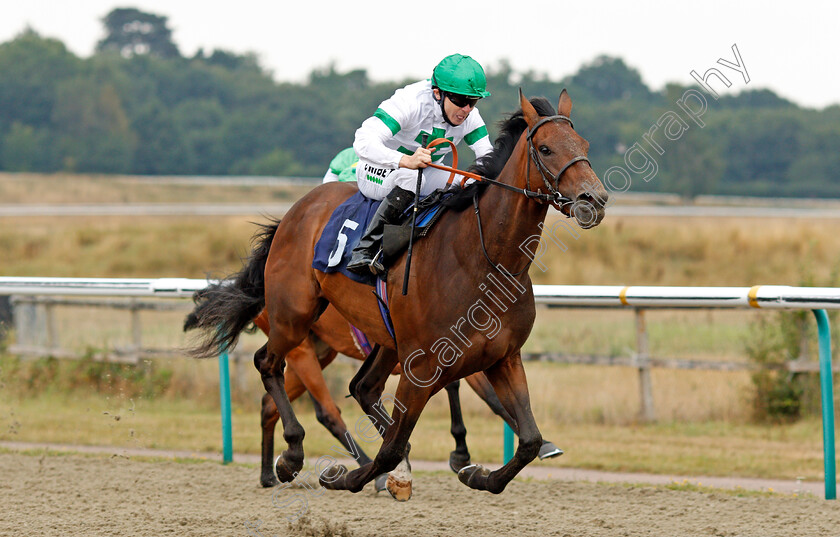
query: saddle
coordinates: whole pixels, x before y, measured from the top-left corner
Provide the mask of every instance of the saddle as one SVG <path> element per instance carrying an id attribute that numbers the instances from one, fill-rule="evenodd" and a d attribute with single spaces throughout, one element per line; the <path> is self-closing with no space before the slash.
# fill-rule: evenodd
<path id="1" fill-rule="evenodd" d="M 399 223 L 395 225 L 386 224 L 384 228 L 382 244 L 385 265 L 387 269 L 408 246 L 411 234 L 411 217 L 413 210 L 413 206 L 404 212 Z M 426 236 L 442 215 L 446 208 L 442 203 L 443 199 L 450 197 L 451 193 L 441 190 L 436 190 L 429 195 L 421 199 L 418 203 L 418 215 L 416 223 L 414 237 L 415 241 L 420 238 Z"/>

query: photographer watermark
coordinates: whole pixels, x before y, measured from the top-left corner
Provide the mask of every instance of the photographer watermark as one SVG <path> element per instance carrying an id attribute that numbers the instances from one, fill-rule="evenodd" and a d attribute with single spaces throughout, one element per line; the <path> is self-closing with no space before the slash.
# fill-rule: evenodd
<path id="1" fill-rule="evenodd" d="M 610 194 L 627 192 L 631 187 L 634 175 L 649 183 L 659 172 L 659 165 L 653 153 L 661 156 L 665 154 L 664 141 L 676 142 L 692 127 L 691 123 L 702 129 L 707 125 L 702 119 L 710 107 L 705 95 L 696 89 L 688 88 L 675 103 L 676 108 L 684 114 L 685 118 L 676 110 L 669 110 L 662 114 L 641 137 L 641 141 L 635 141 L 623 154 L 624 166 L 613 166 L 604 173 L 603 182 L 604 187 Z M 690 74 L 705 92 L 716 100 L 720 97 L 717 89 L 722 85 L 729 89 L 733 84 L 723 71 L 712 66 L 701 75 L 693 69 Z M 750 82 L 750 77 L 737 45 L 733 44 L 731 48 L 734 58 L 733 62 L 720 57 L 716 62 L 723 67 L 734 71 L 742 77 L 746 85 Z M 608 206 L 614 199 L 604 200 Z M 588 193 L 597 199 L 593 193 Z"/>

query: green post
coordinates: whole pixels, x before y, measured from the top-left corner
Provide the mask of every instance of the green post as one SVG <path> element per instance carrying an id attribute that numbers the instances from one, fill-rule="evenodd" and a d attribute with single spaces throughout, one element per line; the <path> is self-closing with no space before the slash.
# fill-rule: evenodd
<path id="1" fill-rule="evenodd" d="M 831 500 L 836 499 L 836 474 L 834 418 L 833 378 L 831 360 L 831 349 L 830 328 L 827 315 L 825 310 L 813 310 L 818 326 L 820 375 L 823 429 L 825 488 L 825 500 Z"/>
<path id="2" fill-rule="evenodd" d="M 227 352 L 222 352 L 219 356 L 220 398 L 222 428 L 223 450 L 223 464 L 227 464 L 233 461 L 232 434 L 231 405 L 230 379 L 229 370 L 229 357 Z"/>
<path id="3" fill-rule="evenodd" d="M 513 458 L 514 452 L 514 433 L 510 426 L 506 422 L 504 425 L 504 438 L 503 461 L 505 465 Z"/>

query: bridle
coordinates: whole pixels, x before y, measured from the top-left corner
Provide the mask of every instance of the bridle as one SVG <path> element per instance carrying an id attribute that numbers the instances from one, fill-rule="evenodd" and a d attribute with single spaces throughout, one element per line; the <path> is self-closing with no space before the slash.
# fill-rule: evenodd
<path id="1" fill-rule="evenodd" d="M 574 130 L 574 126 L 571 119 L 563 115 L 554 115 L 541 118 L 533 127 L 529 128 L 526 137 L 529 147 L 529 159 L 526 166 L 526 192 L 532 192 L 530 182 L 530 171 L 531 161 L 533 161 L 540 173 L 546 187 L 550 195 L 546 201 L 551 202 L 558 210 L 564 205 L 571 204 L 575 201 L 559 193 L 559 185 L 563 175 L 569 168 L 578 162 L 585 162 L 591 166 L 589 159 L 583 155 L 572 157 L 554 176 L 542 160 L 534 142 L 533 138 L 539 128 L 549 122 L 564 121 Z"/>
<path id="2" fill-rule="evenodd" d="M 549 122 L 566 121 L 573 130 L 573 123 L 567 116 L 561 115 L 542 117 L 533 127 L 529 128 L 526 136 L 529 146 L 529 158 L 526 167 L 526 189 L 519 189 L 494 180 L 484 179 L 492 184 L 519 191 L 527 197 L 550 203 L 560 210 L 562 206 L 575 203 L 573 200 L 559 193 L 559 184 L 564 173 L 572 166 L 578 162 L 584 161 L 591 166 L 589 159 L 582 155 L 571 158 L 553 177 L 548 168 L 542 160 L 536 147 L 533 138 L 539 128 Z M 516 273 L 512 273 L 501 265 L 494 262 L 490 257 L 485 245 L 478 203 L 478 194 L 473 197 L 474 210 L 476 215 L 480 242 L 485 258 L 495 269 L 509 277 L 517 277 L 527 270 L 531 263 L 527 263 L 523 269 Z M 549 193 L 544 193 L 532 190 L 530 183 L 530 168 L 532 160 L 539 171 Z M 567 218 L 572 216 L 571 210 Z"/>
<path id="3" fill-rule="evenodd" d="M 462 182 L 469 178 L 513 191 L 540 202 L 548 202 L 560 211 L 563 206 L 575 203 L 575 201 L 559 193 L 559 185 L 563 175 L 570 167 L 579 162 L 585 162 L 591 166 L 589 159 L 583 155 L 574 157 L 564 164 L 556 174 L 552 175 L 550 170 L 542 160 L 533 139 L 538 129 L 549 122 L 564 121 L 574 130 L 573 122 L 566 115 L 556 115 L 543 117 L 527 131 L 526 137 L 529 147 L 529 158 L 526 165 L 526 188 L 520 188 L 472 173 L 437 164 L 429 164 L 429 166 L 451 172 L 449 183 L 453 180 L 455 174 L 464 176 Z M 520 271 L 516 273 L 512 273 L 491 259 L 486 249 L 481 222 L 478 200 L 478 191 L 473 196 L 473 204 L 477 220 L 480 242 L 484 256 L 493 267 L 507 276 L 517 277 L 529 268 L 530 262 Z M 548 193 L 532 190 L 530 183 L 530 170 L 532 160 L 540 173 Z M 454 165 L 457 165 L 457 151 L 453 142 L 445 139 L 436 139 L 426 147 L 432 147 L 441 143 L 449 143 L 452 147 Z M 566 217 L 572 217 L 571 210 Z"/>

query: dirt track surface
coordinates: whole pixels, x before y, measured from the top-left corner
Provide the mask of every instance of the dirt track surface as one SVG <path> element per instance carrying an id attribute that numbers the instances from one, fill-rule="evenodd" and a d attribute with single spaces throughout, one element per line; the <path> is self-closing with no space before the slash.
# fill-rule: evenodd
<path id="1" fill-rule="evenodd" d="M 304 488 L 264 489 L 257 487 L 258 469 L 212 463 L 141 462 L 123 457 L 97 457 L 0 454 L 0 500 L 0 535 L 13 535 L 260 536 L 453 536 L 515 535 L 520 536 L 732 536 L 827 536 L 840 534 L 840 505 L 810 496 L 737 497 L 730 494 L 671 490 L 659 487 L 552 481 L 512 482 L 500 496 L 469 490 L 452 475 L 424 474 L 415 477 L 415 495 L 408 503 L 395 503 L 386 493 L 376 495 L 368 485 L 360 494 L 326 491 L 315 497 Z M 293 515 L 302 504 L 295 500 L 307 496 L 306 514 L 292 525 L 284 517 Z"/>

